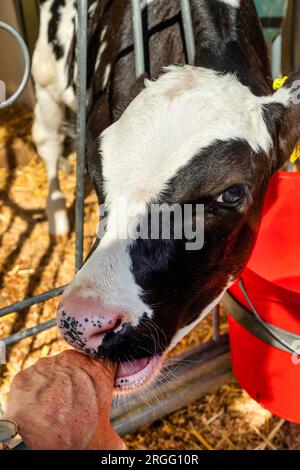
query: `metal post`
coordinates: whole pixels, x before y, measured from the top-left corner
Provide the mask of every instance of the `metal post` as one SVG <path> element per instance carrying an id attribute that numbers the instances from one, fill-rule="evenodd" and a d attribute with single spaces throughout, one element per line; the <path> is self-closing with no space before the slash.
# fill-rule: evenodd
<path id="1" fill-rule="evenodd" d="M 180 0 L 181 7 L 181 11 L 184 33 L 185 39 L 185 43 L 187 54 L 188 64 L 194 65 L 195 61 L 195 42 L 193 28 L 191 11 L 190 4 L 190 0 Z"/>
<path id="2" fill-rule="evenodd" d="M 75 224 L 76 241 L 75 246 L 75 271 L 79 270 L 83 263 L 84 220 L 84 203 L 85 169 L 86 134 L 86 97 L 87 75 L 87 27 L 88 11 L 87 0 L 77 0 L 78 14 L 77 39 L 78 86 L 77 87 L 77 144 L 76 193 Z"/>
<path id="3" fill-rule="evenodd" d="M 145 73 L 145 67 L 144 46 L 143 35 L 142 14 L 140 0 L 131 0 L 132 13 L 133 31 L 134 40 L 135 62 L 136 77 L 139 77 Z"/>
<path id="4" fill-rule="evenodd" d="M 220 340 L 220 305 L 218 305 L 214 308 L 213 313 L 213 338 L 216 342 Z"/>

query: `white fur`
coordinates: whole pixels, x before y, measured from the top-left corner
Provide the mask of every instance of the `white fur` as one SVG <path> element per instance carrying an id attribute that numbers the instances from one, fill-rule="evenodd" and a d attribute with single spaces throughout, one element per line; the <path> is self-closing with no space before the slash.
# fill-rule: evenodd
<path id="1" fill-rule="evenodd" d="M 77 274 L 69 286 L 65 290 L 64 295 L 68 295 L 72 292 L 79 294 L 83 297 L 90 298 L 99 298 L 103 304 L 109 308 L 118 309 L 120 312 L 127 313 L 126 320 L 130 322 L 135 327 L 143 315 L 152 316 L 152 309 L 144 303 L 141 298 L 142 290 L 135 281 L 131 269 L 131 260 L 127 250 L 128 246 L 128 240 L 111 240 L 108 233 L 106 234 L 93 254 Z"/>
<path id="2" fill-rule="evenodd" d="M 98 0 L 94 0 L 89 7 L 88 11 L 89 15 L 92 15 L 95 11 L 97 6 Z"/>
<path id="3" fill-rule="evenodd" d="M 34 51 L 32 67 L 32 73 L 36 84 L 43 88 L 46 88 L 52 98 L 59 102 L 66 104 L 75 111 L 76 107 L 76 100 L 72 89 L 72 98 L 69 97 L 70 91 L 68 86 L 68 77 L 66 63 L 74 33 L 74 28 L 73 21 L 76 16 L 76 12 L 72 1 L 67 1 L 65 6 L 60 6 L 60 21 L 58 27 L 57 36 L 59 43 L 63 45 L 64 50 L 64 54 L 62 58 L 57 60 L 53 52 L 52 46 L 48 41 L 48 32 L 49 22 L 51 18 L 51 7 L 54 1 L 50 0 L 41 5 L 39 36 Z M 65 95 L 68 97 L 65 103 Z"/>
<path id="4" fill-rule="evenodd" d="M 47 89 L 36 84 L 36 96 L 37 100 L 35 108 L 32 135 L 38 150 L 39 154 L 44 161 L 46 166 L 49 189 L 46 210 L 48 217 L 49 228 L 50 234 L 57 236 L 65 234 L 69 231 L 69 223 L 66 209 L 64 196 L 60 189 L 57 172 L 58 159 L 62 153 L 63 140 L 64 136 L 62 126 L 64 111 L 64 106 L 53 98 L 51 94 Z"/>
<path id="5" fill-rule="evenodd" d="M 184 166 L 200 151 L 211 144 L 217 139 L 226 141 L 230 139 L 245 139 L 256 152 L 260 149 L 268 151 L 271 146 L 272 141 L 263 118 L 261 98 L 255 96 L 232 75 L 221 76 L 210 70 L 188 66 L 182 67 L 169 67 L 167 72 L 155 82 L 148 82 L 146 89 L 131 103 L 118 122 L 109 127 L 102 135 L 101 148 L 103 163 L 103 172 L 108 205 L 112 208 L 117 198 L 124 197 L 132 204 L 149 202 L 165 189 L 168 181 L 178 170 Z"/>
<path id="6" fill-rule="evenodd" d="M 102 82 L 102 89 L 104 90 L 107 85 L 110 76 L 111 70 L 111 64 L 107 64 L 104 71 Z"/>
<path id="7" fill-rule="evenodd" d="M 48 41 L 48 29 L 51 16 L 51 7 L 54 1 L 50 0 L 41 5 L 40 25 L 39 34 L 33 57 L 32 72 L 35 81 L 36 93 L 36 102 L 33 127 L 33 138 L 39 154 L 46 164 L 49 190 L 46 210 L 48 217 L 50 234 L 57 236 L 66 234 L 69 230 L 69 223 L 63 194 L 60 190 L 57 172 L 58 159 L 61 155 L 64 136 L 63 122 L 64 118 L 64 109 L 66 105 L 75 111 L 76 107 L 76 101 L 73 89 L 67 82 L 68 78 L 66 64 L 69 51 L 74 34 L 74 27 L 73 22 L 76 12 L 72 1 L 67 1 L 65 6 L 60 8 L 61 19 L 58 28 L 57 36 L 59 43 L 63 44 L 64 54 L 62 58 L 57 60 Z"/>
<path id="8" fill-rule="evenodd" d="M 262 105 L 266 105 L 272 103 L 279 103 L 287 107 L 291 104 L 293 95 L 293 91 L 294 90 L 283 87 L 278 90 L 272 95 L 266 96 L 260 98 L 260 102 Z"/>
<path id="9" fill-rule="evenodd" d="M 104 52 L 107 48 L 107 44 L 108 45 L 107 41 L 102 41 L 101 45 L 100 45 L 96 60 L 95 66 L 95 70 L 97 70 L 101 61 L 102 56 Z"/>
<path id="10" fill-rule="evenodd" d="M 141 0 L 141 8 L 142 10 L 146 7 L 150 6 L 155 0 Z"/>
<path id="11" fill-rule="evenodd" d="M 235 8 L 239 8 L 240 6 L 240 0 L 218 0 L 221 1 L 223 3 L 224 3 L 230 6 Z"/>
<path id="12" fill-rule="evenodd" d="M 52 16 L 51 9 L 54 0 L 49 0 L 41 5 L 39 35 L 33 55 L 32 72 L 36 87 L 36 104 L 34 117 L 33 136 L 39 154 L 45 162 L 47 171 L 49 191 L 47 203 L 47 213 L 49 221 L 49 230 L 52 235 L 63 235 L 69 231 L 69 226 L 64 197 L 59 187 L 57 172 L 58 160 L 62 153 L 62 145 L 65 132 L 63 128 L 64 111 L 65 105 L 76 112 L 76 99 L 72 84 L 68 83 L 68 71 L 67 60 L 74 36 L 74 20 L 77 29 L 77 15 L 73 0 L 68 0 L 59 9 L 60 19 L 57 32 L 57 40 L 63 47 L 63 55 L 58 61 L 48 40 L 48 34 L 49 22 Z M 102 55 L 108 43 L 103 40 L 106 31 L 102 31 L 101 36 L 101 43 L 98 56 L 99 63 Z M 89 11 L 90 16 L 94 12 L 98 2 L 95 0 L 91 5 Z M 75 64 L 73 80 L 75 81 L 77 76 L 77 64 Z M 103 80 L 108 81 L 110 69 L 108 69 Z"/>

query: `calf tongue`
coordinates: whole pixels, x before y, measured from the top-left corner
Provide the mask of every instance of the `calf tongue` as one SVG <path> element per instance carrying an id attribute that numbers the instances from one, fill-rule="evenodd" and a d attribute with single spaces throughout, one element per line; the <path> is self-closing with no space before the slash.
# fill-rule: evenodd
<path id="1" fill-rule="evenodd" d="M 129 362 L 121 363 L 118 367 L 116 375 L 116 378 L 120 378 L 127 377 L 133 375 L 137 373 L 146 367 L 149 361 L 149 358 L 141 358 L 143 359 L 134 360 Z"/>

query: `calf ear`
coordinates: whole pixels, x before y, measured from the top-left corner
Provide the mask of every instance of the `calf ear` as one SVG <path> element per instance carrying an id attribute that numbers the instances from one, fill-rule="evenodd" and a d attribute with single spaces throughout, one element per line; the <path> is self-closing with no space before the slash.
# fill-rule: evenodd
<path id="1" fill-rule="evenodd" d="M 275 166 L 274 170 L 280 169 L 286 161 L 288 161 L 292 154 L 300 138 L 300 72 L 291 74 L 283 87 L 281 88 L 274 94 L 273 99 L 274 115 L 275 120 L 273 128 L 276 154 L 274 165 Z"/>

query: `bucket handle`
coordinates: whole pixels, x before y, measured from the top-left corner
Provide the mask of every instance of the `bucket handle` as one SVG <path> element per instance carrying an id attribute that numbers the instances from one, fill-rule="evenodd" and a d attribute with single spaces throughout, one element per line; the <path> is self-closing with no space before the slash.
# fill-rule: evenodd
<path id="1" fill-rule="evenodd" d="M 279 343 L 285 348 L 293 354 L 295 354 L 299 355 L 299 349 L 298 351 L 293 348 L 290 344 L 281 337 L 275 333 L 273 329 L 270 327 L 268 323 L 264 321 L 257 311 L 252 302 L 247 292 L 243 282 L 242 277 L 238 282 L 239 287 L 243 294 L 252 312 L 256 319 L 265 331 L 270 335 Z"/>

